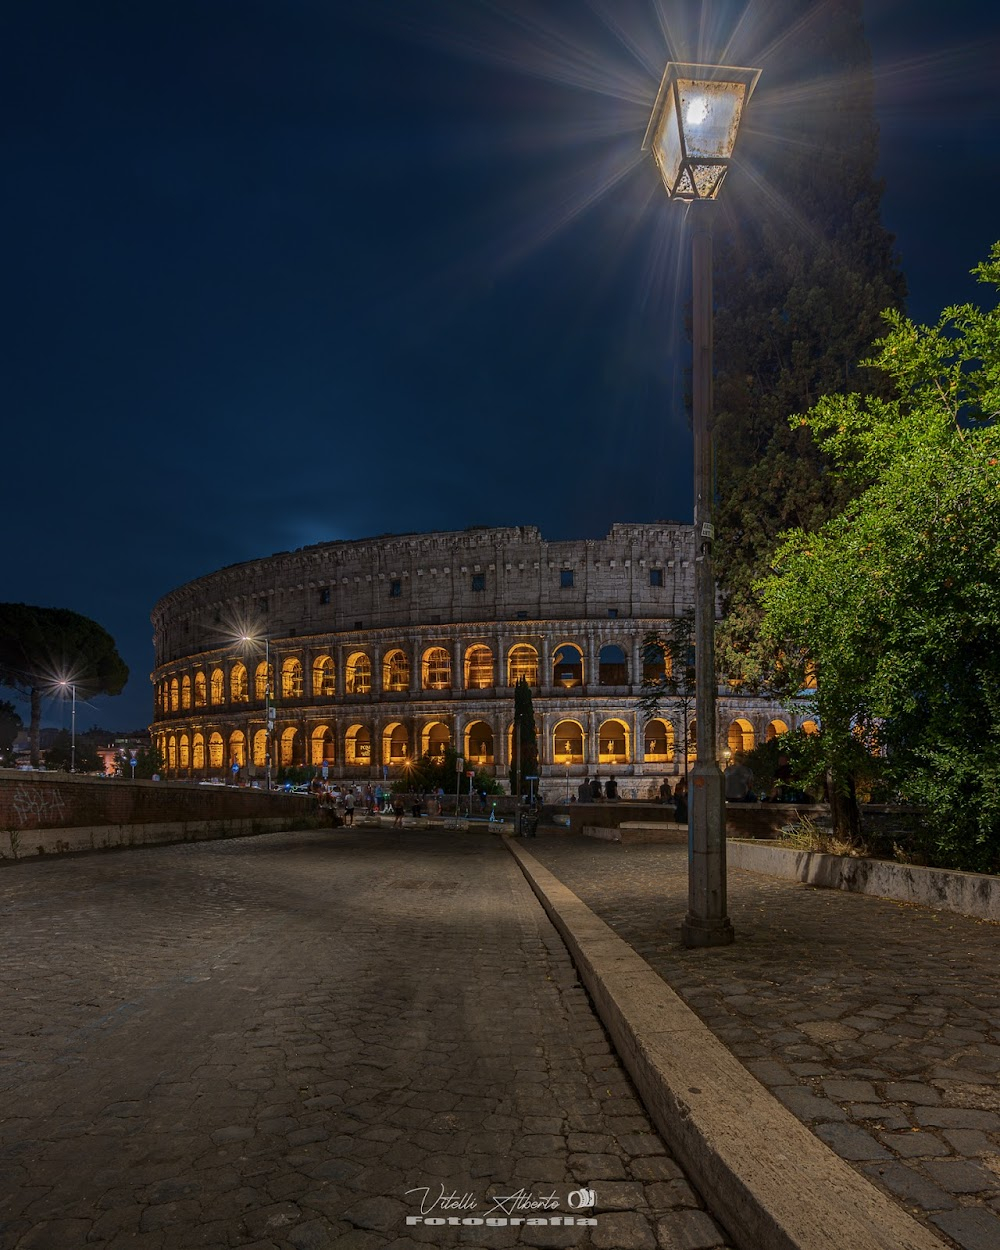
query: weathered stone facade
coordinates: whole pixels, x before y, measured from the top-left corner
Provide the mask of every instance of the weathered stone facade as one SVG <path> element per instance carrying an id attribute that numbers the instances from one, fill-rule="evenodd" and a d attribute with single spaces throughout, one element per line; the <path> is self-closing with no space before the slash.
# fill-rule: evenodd
<path id="1" fill-rule="evenodd" d="M 684 713 L 679 702 L 648 723 L 636 707 L 642 680 L 641 640 L 646 632 L 689 610 L 693 602 L 693 539 L 690 525 L 616 524 L 604 540 L 546 542 L 535 527 L 487 528 L 326 543 L 223 569 L 174 590 L 159 601 L 152 614 L 156 655 L 153 735 L 172 777 L 222 776 L 235 762 L 252 772 L 263 769 L 270 751 L 272 764 L 327 764 L 329 776 L 376 780 L 400 777 L 413 758 L 453 743 L 468 760 L 504 778 L 511 758 L 512 685 L 524 674 L 533 688 L 543 777 L 552 796 L 584 775 L 617 775 L 623 794 L 643 795 L 683 769 Z M 796 723 L 795 715 L 768 701 L 719 692 L 719 742 L 739 749 Z"/>

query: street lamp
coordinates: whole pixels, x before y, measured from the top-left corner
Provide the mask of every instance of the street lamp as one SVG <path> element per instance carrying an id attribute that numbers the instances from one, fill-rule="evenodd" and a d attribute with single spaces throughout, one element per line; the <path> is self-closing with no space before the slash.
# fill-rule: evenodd
<path id="1" fill-rule="evenodd" d="M 666 66 L 642 148 L 651 151 L 669 197 L 689 206 L 692 235 L 692 271 L 695 588 L 695 704 L 698 729 L 695 761 L 689 785 L 689 908 L 681 927 L 681 941 L 686 947 L 720 946 L 733 942 L 734 928 L 727 914 L 724 782 L 716 756 L 715 583 L 713 568 L 712 327 L 712 205 L 729 167 L 742 115 L 759 76 L 759 70 L 675 63 Z"/>
<path id="2" fill-rule="evenodd" d="M 269 634 L 263 637 L 265 657 L 265 773 L 267 792 L 271 791 L 271 758 L 272 736 L 275 712 L 271 705 L 271 673 L 269 657 Z M 261 641 L 259 637 L 245 633 L 239 636 L 241 642 L 257 647 Z M 252 738 L 248 743 L 249 760 L 253 762 L 253 743 Z"/>
<path id="3" fill-rule="evenodd" d="M 71 753 L 70 774 L 75 773 L 75 747 L 76 689 L 75 684 L 65 680 L 60 680 L 57 684 L 65 690 L 71 691 Z"/>

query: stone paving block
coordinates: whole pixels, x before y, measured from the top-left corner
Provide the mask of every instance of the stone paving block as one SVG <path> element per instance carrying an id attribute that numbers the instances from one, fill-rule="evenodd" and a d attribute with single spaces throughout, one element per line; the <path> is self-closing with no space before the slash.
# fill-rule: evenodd
<path id="1" fill-rule="evenodd" d="M 1000 1156 L 1000 1141 L 978 1130 L 964 1129 L 949 1129 L 942 1131 L 941 1135 L 955 1153 L 969 1158 L 986 1155 Z"/>
<path id="2" fill-rule="evenodd" d="M 953 1194 L 975 1194 L 987 1191 L 992 1194 L 1000 1192 L 1000 1176 L 980 1163 L 964 1160 L 953 1159 L 951 1160 L 929 1160 L 924 1165 L 925 1169 L 944 1189 Z"/>
<path id="3" fill-rule="evenodd" d="M 1000 1243 L 1000 1216 L 980 1208 L 965 1208 L 960 1210 L 945 1212 L 931 1217 L 931 1222 L 947 1235 L 952 1238 L 965 1250 L 995 1250 Z"/>
<path id="4" fill-rule="evenodd" d="M 912 1130 L 907 1132 L 880 1132 L 879 1137 L 889 1150 L 901 1158 L 926 1158 L 949 1155 L 952 1150 L 933 1133 Z"/>
<path id="5" fill-rule="evenodd" d="M 702 1210 L 684 1210 L 663 1215 L 657 1222 L 657 1243 L 660 1250 L 714 1250 L 727 1244 L 724 1235 L 712 1219 Z"/>
<path id="6" fill-rule="evenodd" d="M 599 1217 L 597 1227 L 590 1230 L 591 1245 L 599 1250 L 657 1250 L 657 1238 L 649 1222 L 643 1215 L 633 1212 L 619 1212 Z"/>
<path id="7" fill-rule="evenodd" d="M 832 1148 L 843 1158 L 853 1161 L 888 1159 L 892 1157 L 889 1151 L 869 1133 L 856 1125 L 835 1123 L 823 1123 L 815 1126 L 814 1130 L 817 1136 Z"/>
<path id="8" fill-rule="evenodd" d="M 946 1210 L 957 1205 L 953 1197 L 926 1177 L 917 1167 L 898 1163 L 868 1164 L 862 1170 L 874 1180 L 909 1206 L 913 1205 L 921 1208 L 926 1212 Z"/>

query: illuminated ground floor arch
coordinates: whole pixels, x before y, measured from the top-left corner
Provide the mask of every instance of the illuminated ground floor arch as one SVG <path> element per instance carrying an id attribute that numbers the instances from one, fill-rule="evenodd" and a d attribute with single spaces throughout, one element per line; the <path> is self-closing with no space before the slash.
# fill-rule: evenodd
<path id="1" fill-rule="evenodd" d="M 493 697 L 488 700 L 436 699 L 433 704 L 353 705 L 340 709 L 304 704 L 291 715 L 279 709 L 269 736 L 263 717 L 256 721 L 238 713 L 216 713 L 154 730 L 154 738 L 172 779 L 222 777 L 238 763 L 242 777 L 263 775 L 269 756 L 273 768 L 326 765 L 328 777 L 365 781 L 402 780 L 419 755 L 440 756 L 448 746 L 459 751 L 472 767 L 503 780 L 508 775 L 513 747 L 513 697 Z M 687 725 L 688 755 L 685 760 L 685 704 L 666 700 L 655 717 L 646 717 L 631 700 L 568 695 L 562 691 L 551 698 L 534 695 L 541 778 L 552 778 L 555 797 L 570 778 L 615 776 L 623 793 L 636 797 L 655 796 L 663 779 L 683 775 L 694 761 L 695 726 Z M 741 750 L 797 727 L 812 728 L 808 715 L 768 704 L 754 709 L 745 697 L 738 700 L 719 695 L 720 766 Z"/>

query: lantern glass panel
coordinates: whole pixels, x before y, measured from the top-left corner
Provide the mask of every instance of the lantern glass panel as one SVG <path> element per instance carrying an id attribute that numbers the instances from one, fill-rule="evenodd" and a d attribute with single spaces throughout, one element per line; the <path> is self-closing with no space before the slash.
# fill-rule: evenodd
<path id="1" fill-rule="evenodd" d="M 730 158 L 734 148 L 746 95 L 746 84 L 735 82 L 679 79 L 678 84 L 681 106 L 681 117 L 687 154 L 691 158 Z"/>
<path id="2" fill-rule="evenodd" d="M 683 156 L 680 139 L 680 128 L 678 120 L 674 92 L 670 91 L 667 95 L 659 126 L 655 138 L 654 154 L 668 192 L 673 193 Z"/>

